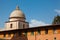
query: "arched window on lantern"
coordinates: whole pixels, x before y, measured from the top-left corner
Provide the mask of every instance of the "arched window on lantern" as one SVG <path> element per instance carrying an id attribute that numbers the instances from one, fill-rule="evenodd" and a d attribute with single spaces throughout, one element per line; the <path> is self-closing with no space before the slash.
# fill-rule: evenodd
<path id="1" fill-rule="evenodd" d="M 12 28 L 12 26 L 14 25 L 10 24 L 10 28 Z"/>
<path id="2" fill-rule="evenodd" d="M 23 28 L 25 28 L 25 24 L 23 24 Z"/>

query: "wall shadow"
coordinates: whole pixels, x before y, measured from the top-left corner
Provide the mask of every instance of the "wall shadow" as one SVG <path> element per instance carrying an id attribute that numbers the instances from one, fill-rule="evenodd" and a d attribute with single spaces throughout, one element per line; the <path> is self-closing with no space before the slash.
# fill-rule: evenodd
<path id="1" fill-rule="evenodd" d="M 28 40 L 27 36 L 23 35 L 25 34 L 20 34 L 16 33 L 16 35 L 15 33 L 11 40 Z"/>

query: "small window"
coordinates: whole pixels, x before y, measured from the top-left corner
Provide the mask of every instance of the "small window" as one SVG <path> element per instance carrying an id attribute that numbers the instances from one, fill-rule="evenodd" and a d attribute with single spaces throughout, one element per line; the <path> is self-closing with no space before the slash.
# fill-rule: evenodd
<path id="1" fill-rule="evenodd" d="M 12 24 L 10 24 L 10 28 L 12 28 Z"/>
<path id="2" fill-rule="evenodd" d="M 53 34 L 56 34 L 56 28 L 53 28 Z"/>
<path id="3" fill-rule="evenodd" d="M 45 29 L 45 34 L 48 34 L 48 29 Z"/>
<path id="4" fill-rule="evenodd" d="M 56 37 L 53 39 L 56 40 Z"/>
<path id="5" fill-rule="evenodd" d="M 32 30 L 31 35 L 34 35 L 34 31 L 33 32 Z"/>

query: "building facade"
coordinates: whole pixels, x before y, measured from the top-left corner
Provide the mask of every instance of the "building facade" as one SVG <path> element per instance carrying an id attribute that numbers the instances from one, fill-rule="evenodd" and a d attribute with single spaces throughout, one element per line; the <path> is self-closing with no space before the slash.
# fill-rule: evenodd
<path id="1" fill-rule="evenodd" d="M 5 30 L 1 31 L 0 32 L 0 40 L 3 40 L 1 39 L 6 40 L 15 40 L 17 37 L 21 37 L 18 39 L 22 40 L 26 40 L 24 39 L 29 40 L 60 40 L 60 25 L 56 24 L 58 25 L 54 25 L 42 26 L 31 28 L 29 28 L 29 23 L 24 20 L 26 20 L 25 16 L 21 10 L 20 10 L 18 6 L 16 8 L 11 14 L 8 21 L 6 22 L 5 23 Z"/>
<path id="2" fill-rule="evenodd" d="M 60 25 L 50 25 L 48 26 L 42 26 L 33 28 L 21 29 L 9 30 L 4 31 L 0 31 L 0 39 L 9 39 L 9 40 L 13 38 L 15 37 L 13 36 L 17 37 L 15 36 L 16 34 L 20 36 L 21 34 L 22 36 L 22 34 L 26 36 L 28 40 L 60 40 Z"/>

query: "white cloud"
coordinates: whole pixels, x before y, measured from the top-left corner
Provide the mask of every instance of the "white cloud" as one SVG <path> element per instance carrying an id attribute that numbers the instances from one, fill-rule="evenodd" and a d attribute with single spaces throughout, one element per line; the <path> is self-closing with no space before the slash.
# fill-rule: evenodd
<path id="1" fill-rule="evenodd" d="M 4 28 L 0 28 L 0 31 L 4 31 L 5 29 Z"/>
<path id="2" fill-rule="evenodd" d="M 55 12 L 60 14 L 60 10 L 56 9 L 54 10 Z"/>
<path id="3" fill-rule="evenodd" d="M 50 25 L 42 21 L 37 21 L 39 20 L 32 19 L 29 24 L 29 27 L 34 27 L 41 26 Z"/>

